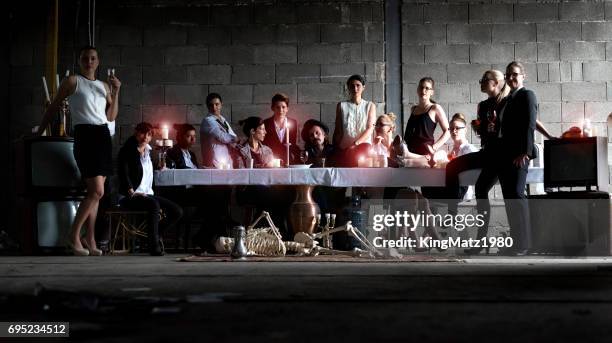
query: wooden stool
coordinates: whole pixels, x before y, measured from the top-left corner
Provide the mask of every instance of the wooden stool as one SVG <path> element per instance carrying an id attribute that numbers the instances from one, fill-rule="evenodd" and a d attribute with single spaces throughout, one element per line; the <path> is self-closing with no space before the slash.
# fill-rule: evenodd
<path id="1" fill-rule="evenodd" d="M 128 254 L 133 248 L 133 242 L 136 237 L 147 238 L 147 230 L 146 215 L 149 213 L 145 211 L 136 211 L 126 210 L 116 207 L 115 208 L 105 211 L 109 218 L 109 229 L 111 233 L 110 254 Z M 119 240 L 122 249 L 116 249 L 116 245 Z M 113 231 L 113 222 L 115 223 Z"/>

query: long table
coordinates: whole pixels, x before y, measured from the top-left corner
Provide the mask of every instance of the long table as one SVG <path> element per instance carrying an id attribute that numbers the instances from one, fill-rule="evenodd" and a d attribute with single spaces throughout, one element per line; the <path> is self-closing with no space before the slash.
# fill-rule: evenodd
<path id="1" fill-rule="evenodd" d="M 431 168 L 311 168 L 305 169 L 277 168 L 275 169 L 236 169 L 228 170 L 206 169 L 168 169 L 155 172 L 155 185 L 160 186 L 199 185 L 287 185 L 349 187 L 357 186 L 368 187 L 395 187 L 418 186 L 445 186 L 445 169 Z M 474 185 L 481 170 L 475 169 L 466 171 L 460 174 L 460 184 L 465 185 Z M 539 167 L 529 168 L 527 183 L 543 183 L 543 168 Z"/>

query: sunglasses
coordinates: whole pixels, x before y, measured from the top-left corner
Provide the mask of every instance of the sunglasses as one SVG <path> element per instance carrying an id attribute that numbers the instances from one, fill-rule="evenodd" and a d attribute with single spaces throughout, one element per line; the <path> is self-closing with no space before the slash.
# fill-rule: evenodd
<path id="1" fill-rule="evenodd" d="M 465 129 L 465 126 L 452 126 L 448 128 L 450 129 L 448 130 L 452 131 L 456 130 L 458 131 L 462 129 Z"/>

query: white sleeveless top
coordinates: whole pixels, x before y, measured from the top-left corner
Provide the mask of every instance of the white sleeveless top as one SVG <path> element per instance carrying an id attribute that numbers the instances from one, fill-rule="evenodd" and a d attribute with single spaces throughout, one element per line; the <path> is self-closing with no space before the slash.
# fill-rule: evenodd
<path id="1" fill-rule="evenodd" d="M 367 129 L 368 111 L 373 102 L 362 99 L 359 105 L 357 105 L 349 101 L 344 101 L 340 103 L 340 107 L 342 116 L 342 123 L 343 135 L 340 144 L 340 149 L 345 149 L 351 146 L 359 135 Z M 372 143 L 372 137 L 370 137 L 363 143 Z"/>
<path id="2" fill-rule="evenodd" d="M 85 124 L 102 125 L 107 123 L 106 110 L 107 103 L 106 98 L 107 93 L 102 81 L 96 80 L 92 81 L 82 76 L 77 74 L 76 77 L 77 82 L 75 92 L 69 96 L 70 110 L 73 125 Z"/>

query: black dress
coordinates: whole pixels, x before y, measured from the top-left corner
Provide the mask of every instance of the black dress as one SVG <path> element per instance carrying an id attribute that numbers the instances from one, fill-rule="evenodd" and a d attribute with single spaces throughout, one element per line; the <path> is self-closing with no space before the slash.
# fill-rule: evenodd
<path id="1" fill-rule="evenodd" d="M 410 152 L 422 155 L 429 155 L 429 150 L 427 149 L 427 145 L 433 145 L 435 141 L 434 137 L 434 133 L 437 123 L 432 121 L 428 113 L 433 106 L 433 105 L 420 115 L 410 114 L 404 135 L 404 139 Z"/>

